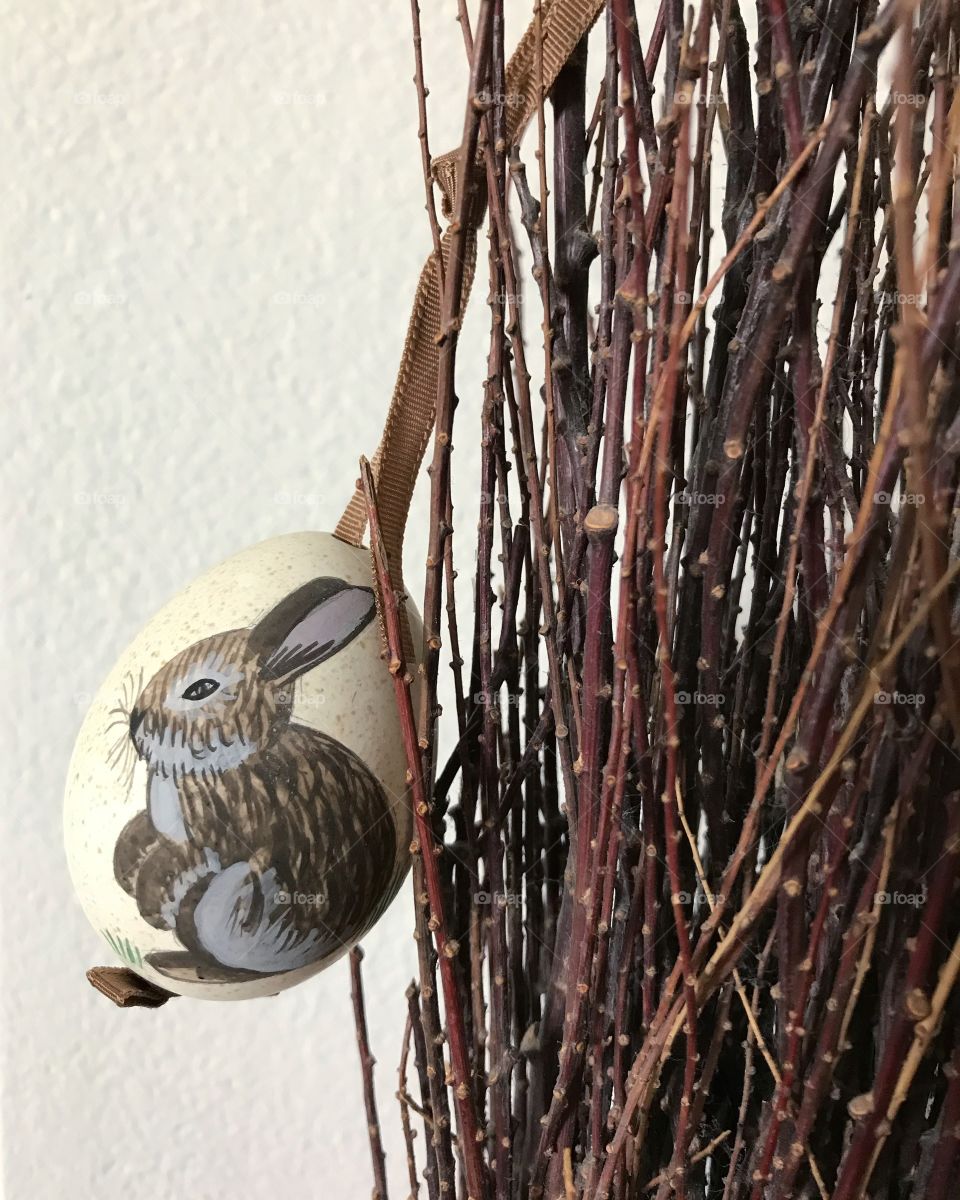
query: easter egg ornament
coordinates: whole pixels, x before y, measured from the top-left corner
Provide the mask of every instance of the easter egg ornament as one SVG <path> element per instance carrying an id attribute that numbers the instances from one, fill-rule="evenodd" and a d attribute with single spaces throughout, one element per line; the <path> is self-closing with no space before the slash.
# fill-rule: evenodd
<path id="1" fill-rule="evenodd" d="M 409 867 L 414 824 L 407 769 L 419 759 L 409 715 L 403 728 L 385 660 L 386 633 L 377 611 L 379 594 L 390 600 L 390 671 L 416 675 L 421 622 L 408 602 L 397 615 L 404 531 L 413 489 L 434 425 L 438 394 L 452 402 L 452 353 L 475 269 L 477 233 L 486 202 L 481 186 L 459 190 L 464 164 L 477 154 L 476 122 L 460 149 L 431 164 L 451 222 L 440 243 L 421 273 L 381 444 L 334 531 L 286 534 L 240 552 L 198 578 L 161 609 L 126 650 L 96 695 L 79 732 L 69 768 L 65 804 L 65 844 L 72 878 L 85 913 L 123 965 L 89 970 L 90 983 L 120 1006 L 159 1006 L 172 995 L 209 999 L 244 999 L 274 994 L 310 977 L 352 948 L 396 896 Z M 507 67 L 506 91 L 519 100 L 508 109 L 507 145 L 517 144 L 539 101 L 602 9 L 602 0 L 555 0 L 544 4 L 542 40 L 530 26 Z M 363 546 L 368 519 L 376 523 L 373 554 Z"/>
<path id="2" fill-rule="evenodd" d="M 393 699 L 385 678 L 369 554 L 324 533 L 284 535 L 243 551 L 199 578 L 155 616 L 119 660 L 95 699 L 80 730 L 69 773 L 66 802 L 66 849 L 75 885 L 90 919 L 133 970 L 164 990 L 223 999 L 272 994 L 333 963 L 365 933 L 393 898 L 407 870 L 412 821 L 405 793 L 405 758 Z"/>

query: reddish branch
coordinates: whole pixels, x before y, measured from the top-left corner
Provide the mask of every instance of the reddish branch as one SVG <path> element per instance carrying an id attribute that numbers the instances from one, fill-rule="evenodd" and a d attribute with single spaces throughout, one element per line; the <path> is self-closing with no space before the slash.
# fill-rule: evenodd
<path id="1" fill-rule="evenodd" d="M 470 1195 L 478 1200 L 487 1196 L 487 1174 L 480 1152 L 477 1117 L 471 1080 L 472 1070 L 467 1049 L 461 997 L 455 976 L 453 959 L 460 947 L 448 936 L 444 915 L 443 892 L 437 859 L 442 852 L 429 822 L 429 806 L 416 735 L 411 694 L 412 678 L 403 659 L 400 608 L 381 539 L 375 488 L 369 463 L 362 459 L 361 471 L 384 627 L 407 760 L 408 782 L 415 818 L 417 837 L 415 851 L 422 861 L 431 914 L 429 924 L 435 940 L 443 989 L 452 1061 L 454 1093 L 461 1134 L 461 1149 Z"/>

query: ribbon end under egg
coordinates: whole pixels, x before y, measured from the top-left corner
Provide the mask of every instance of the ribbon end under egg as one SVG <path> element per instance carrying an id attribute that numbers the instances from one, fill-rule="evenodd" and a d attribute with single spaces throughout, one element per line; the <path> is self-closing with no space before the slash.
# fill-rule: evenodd
<path id="1" fill-rule="evenodd" d="M 157 1008 L 164 1004 L 173 994 L 147 981 L 131 970 L 120 967 L 95 967 L 86 972 L 87 979 L 93 987 L 120 1008 L 139 1007 Z"/>

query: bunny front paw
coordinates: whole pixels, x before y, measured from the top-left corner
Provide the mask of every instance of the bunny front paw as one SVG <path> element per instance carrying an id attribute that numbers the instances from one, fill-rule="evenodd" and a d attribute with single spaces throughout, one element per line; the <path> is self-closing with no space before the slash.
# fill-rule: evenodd
<path id="1" fill-rule="evenodd" d="M 189 847 L 180 846 L 160 835 L 155 846 L 140 862 L 135 877 L 135 896 L 140 913 L 147 922 L 158 929 L 174 930 L 177 926 L 181 907 L 193 891 L 212 875 L 220 870 L 220 859 L 214 851 L 207 849 L 198 852 Z"/>

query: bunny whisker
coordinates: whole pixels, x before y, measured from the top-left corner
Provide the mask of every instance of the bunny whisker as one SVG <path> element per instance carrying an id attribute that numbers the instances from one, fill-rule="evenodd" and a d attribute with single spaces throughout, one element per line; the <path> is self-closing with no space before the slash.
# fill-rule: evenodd
<path id="1" fill-rule="evenodd" d="M 125 738 L 121 737 L 115 740 L 111 745 L 108 754 L 108 765 L 112 770 L 123 764 L 128 752 L 128 744 Z"/>
<path id="2" fill-rule="evenodd" d="M 126 730 L 115 739 L 108 750 L 107 765 L 111 771 L 115 773 L 123 788 L 127 791 L 132 784 L 137 758 L 135 751 Z"/>
<path id="3" fill-rule="evenodd" d="M 133 670 L 131 669 L 125 674 L 123 685 L 123 696 L 126 707 L 129 708 L 133 701 L 142 689 L 143 681 L 143 667 L 138 670 L 136 679 L 134 679 Z"/>
<path id="4" fill-rule="evenodd" d="M 127 671 L 121 684 L 118 702 L 108 710 L 108 716 L 114 717 L 128 726 L 133 703 L 142 683 L 142 669 L 139 673 L 139 682 L 134 682 L 132 669 Z M 113 721 L 107 727 L 112 728 Z"/>

